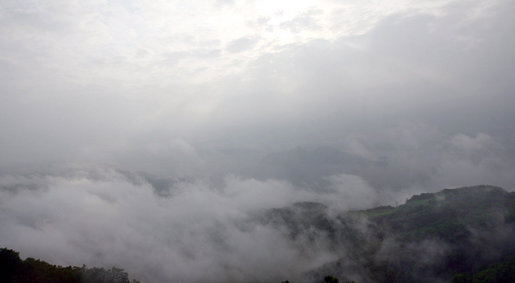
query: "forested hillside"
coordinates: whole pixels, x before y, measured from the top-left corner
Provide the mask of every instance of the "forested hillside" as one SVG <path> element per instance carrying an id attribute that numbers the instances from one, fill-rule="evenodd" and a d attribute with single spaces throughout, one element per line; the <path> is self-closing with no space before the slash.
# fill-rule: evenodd
<path id="1" fill-rule="evenodd" d="M 86 282 L 111 283 L 129 283 L 128 274 L 122 269 L 114 267 L 110 269 L 98 268 L 94 268 L 70 266 L 65 267 L 53 265 L 44 261 L 30 257 L 24 260 L 21 260 L 18 252 L 3 247 L 0 251 L 0 282 L 11 283 L 63 283 Z M 133 283 L 137 283 L 139 281 L 132 280 Z"/>
<path id="2" fill-rule="evenodd" d="M 299 242 L 307 241 L 331 247 L 339 257 L 333 261 L 304 275 L 314 281 L 328 274 L 334 275 L 342 280 L 352 280 L 359 282 L 515 282 L 514 274 L 515 236 L 514 230 L 515 210 L 515 193 L 509 193 L 498 187 L 486 186 L 477 186 L 454 189 L 446 189 L 437 193 L 427 193 L 413 196 L 404 204 L 397 207 L 385 206 L 372 209 L 335 214 L 323 205 L 315 203 L 299 203 L 291 207 L 271 210 L 261 221 L 280 227 L 295 241 Z"/>

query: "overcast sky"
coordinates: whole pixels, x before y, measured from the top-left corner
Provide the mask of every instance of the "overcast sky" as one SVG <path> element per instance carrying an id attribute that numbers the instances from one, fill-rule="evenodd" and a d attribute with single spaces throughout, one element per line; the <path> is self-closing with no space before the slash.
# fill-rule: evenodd
<path id="1" fill-rule="evenodd" d="M 172 197 L 178 189 L 186 203 L 206 205 L 206 223 L 238 218 L 254 209 L 285 205 L 298 200 L 337 201 L 330 204 L 349 210 L 400 201 L 414 193 L 467 185 L 493 184 L 515 191 L 515 2 L 507 0 L 431 1 L 393 0 L 389 1 L 227 0 L 205 1 L 59 1 L 0 0 L 0 199 L 1 225 L 12 229 L 0 231 L 1 244 L 65 264 L 95 263 L 90 247 L 58 246 L 78 237 L 78 225 L 63 219 L 53 210 L 56 199 L 78 211 L 67 213 L 98 230 L 114 224 L 107 221 L 94 222 L 96 211 L 81 200 L 108 192 L 109 197 L 100 197 L 101 206 L 115 214 L 111 220 L 152 230 L 151 215 L 160 214 L 179 226 L 194 214 L 189 208 L 165 209 L 180 201 Z M 158 238 L 170 231 L 155 228 L 154 242 L 147 247 L 144 233 L 125 238 L 129 246 L 153 250 L 165 244 L 179 263 L 182 255 L 171 242 Z M 102 265 L 121 260 L 123 267 L 146 278 L 137 264 L 122 260 L 128 255 L 114 246 L 111 256 L 103 257 Z M 248 236 L 226 232 L 241 240 L 241 246 L 223 264 L 237 266 L 242 253 L 246 253 Z M 249 236 L 262 239 L 264 246 L 276 241 L 274 232 L 265 230 Z M 142 216 L 124 219 L 132 204 L 142 209 Z M 290 262 L 296 253 L 285 246 L 283 262 Z M 254 205 L 244 201 L 257 191 L 263 192 Z M 139 190 L 148 190 L 152 194 L 131 198 L 123 192 L 138 194 Z M 43 236 L 38 223 L 54 223 Z M 164 267 L 157 274 L 162 281 L 170 276 Z M 218 251 L 207 249 L 206 258 L 218 258 Z M 35 239 L 19 237 L 29 227 Z M 221 266 L 211 266 L 209 274 L 221 274 Z M 223 200 L 209 207 L 213 193 Z M 25 212 L 7 203 L 32 207 Z M 27 244 L 45 240 L 56 243 L 52 245 Z M 179 267 L 185 279 L 198 280 Z M 186 236 L 174 231 L 173 238 L 179 241 Z M 93 240 L 115 233 L 108 229 Z M 197 262 L 191 266 L 202 267 L 205 262 Z"/>

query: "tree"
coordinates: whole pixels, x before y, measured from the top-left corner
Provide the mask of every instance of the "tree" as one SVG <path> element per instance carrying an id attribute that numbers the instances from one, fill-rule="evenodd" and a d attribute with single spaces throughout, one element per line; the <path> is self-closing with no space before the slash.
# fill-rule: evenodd
<path id="1" fill-rule="evenodd" d="M 323 283 L 339 283 L 339 279 L 330 275 L 326 276 L 325 275 Z"/>

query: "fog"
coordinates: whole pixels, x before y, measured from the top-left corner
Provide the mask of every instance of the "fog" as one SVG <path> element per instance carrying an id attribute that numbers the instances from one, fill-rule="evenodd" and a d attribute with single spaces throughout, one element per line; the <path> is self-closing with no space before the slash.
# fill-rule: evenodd
<path id="1" fill-rule="evenodd" d="M 337 176 L 331 181 L 332 189 L 322 193 L 304 189 L 297 189 L 287 182 L 273 180 L 261 181 L 230 176 L 225 179 L 223 187 L 213 188 L 201 182 L 177 182 L 168 189 L 166 196 L 156 194 L 155 189 L 145 177 L 133 174 L 129 175 L 104 169 L 90 172 L 72 172 L 65 176 L 3 176 L 1 180 L 2 228 L 0 234 L 2 241 L 30 256 L 43 258 L 57 264 L 66 265 L 111 266 L 115 264 L 131 271 L 131 276 L 147 282 L 188 281 L 271 281 L 298 276 L 307 270 L 335 258 L 329 248 L 322 243 L 305 243 L 301 238 L 293 241 L 280 230 L 259 221 L 259 217 L 269 209 L 288 206 L 296 202 L 317 201 L 331 205 L 336 209 L 347 208 L 357 209 L 370 206 L 375 196 L 373 190 L 357 177 L 348 175 Z M 363 195 L 371 198 L 364 201 Z"/>
<path id="2" fill-rule="evenodd" d="M 118 266 L 144 282 L 185 281 L 268 281 L 288 279 L 335 259 L 335 255 L 324 242 L 312 243 L 289 239 L 284 232 L 256 220 L 262 212 L 304 201 L 320 202 L 336 212 L 405 202 L 410 195 L 466 185 L 489 184 L 515 191 L 515 40 L 513 36 L 515 4 L 510 1 L 400 1 L 355 3 L 347 2 L 230 1 L 150 3 L 51 1 L 40 3 L 28 1 L 0 1 L 0 157 L 0 245 L 19 250 L 21 254 L 67 265 Z"/>

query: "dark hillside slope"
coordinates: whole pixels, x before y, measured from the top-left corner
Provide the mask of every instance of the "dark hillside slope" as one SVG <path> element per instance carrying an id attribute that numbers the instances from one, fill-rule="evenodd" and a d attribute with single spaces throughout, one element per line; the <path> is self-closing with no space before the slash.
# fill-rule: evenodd
<path id="1" fill-rule="evenodd" d="M 362 212 L 373 222 L 387 230 L 389 234 L 394 234 L 403 240 L 413 240 L 429 238 L 441 239 L 446 241 L 458 243 L 471 236 L 474 230 L 480 230 L 495 229 L 501 227 L 505 224 L 512 224 L 515 213 L 515 193 L 509 193 L 498 187 L 486 186 L 479 186 L 454 189 L 447 189 L 433 194 L 427 193 L 413 196 L 403 205 L 396 208 L 390 207 L 368 210 Z"/>
<path id="2" fill-rule="evenodd" d="M 367 211 L 363 212 L 376 229 L 375 233 L 380 233 L 398 245 L 390 253 L 393 258 L 387 257 L 380 260 L 374 257 L 373 266 L 378 266 L 380 270 L 388 270 L 389 275 L 397 281 L 432 281 L 436 279 L 448 280 L 454 273 L 471 272 L 476 272 L 481 268 L 515 252 L 514 216 L 515 212 L 515 193 L 509 193 L 498 187 L 486 186 L 477 186 L 454 189 L 447 189 L 434 194 L 423 194 L 414 196 L 401 206 L 380 211 Z M 378 282 L 384 276 L 380 273 L 374 277 Z"/>
<path id="3" fill-rule="evenodd" d="M 307 238 L 324 243 L 340 256 L 338 260 L 315 269 L 305 276 L 314 280 L 329 273 L 346 280 L 354 280 L 358 282 L 440 282 L 452 280 L 455 274 L 473 274 L 515 253 L 515 235 L 514 230 L 515 208 L 515 193 L 510 193 L 496 186 L 477 186 L 443 190 L 437 193 L 426 193 L 413 196 L 404 204 L 397 207 L 385 206 L 367 210 L 350 212 L 332 216 L 323 205 L 310 204 L 307 210 L 303 204 L 270 211 L 265 220 L 270 224 L 280 226 L 293 238 Z"/>
<path id="4" fill-rule="evenodd" d="M 39 259 L 29 258 L 21 260 L 18 252 L 5 248 L 0 248 L 0 282 L 11 283 L 77 283 L 84 282 L 107 283 L 130 283 L 128 275 L 124 270 L 114 267 L 110 269 L 106 270 L 102 268 L 93 268 L 69 266 L 65 267 L 53 265 Z M 133 280 L 132 283 L 136 283 L 139 281 Z"/>

